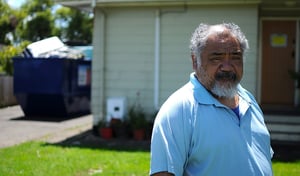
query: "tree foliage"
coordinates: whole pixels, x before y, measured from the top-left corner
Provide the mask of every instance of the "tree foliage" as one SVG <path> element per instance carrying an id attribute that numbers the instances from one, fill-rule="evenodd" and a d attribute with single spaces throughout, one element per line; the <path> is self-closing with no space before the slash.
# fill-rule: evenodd
<path id="1" fill-rule="evenodd" d="M 6 2 L 6 0 L 0 0 L 0 68 L 0 72 L 8 74 L 13 74 L 12 62 L 11 58 L 16 55 L 17 55 L 31 42 L 33 42 L 56 35 L 57 36 L 65 41 L 74 41 L 82 43 L 90 44 L 92 40 L 93 16 L 89 13 L 69 8 L 55 5 L 53 0 L 26 0 L 24 4 L 18 9 L 11 8 Z"/>
<path id="2" fill-rule="evenodd" d="M 0 73 L 3 73 L 7 75 L 13 75 L 13 62 L 12 58 L 17 55 L 19 55 L 28 44 L 28 41 L 24 41 L 26 42 L 22 42 L 20 45 L 16 46 L 9 45 L 2 48 L 0 54 Z"/>
<path id="3" fill-rule="evenodd" d="M 28 15 L 33 15 L 38 12 L 48 11 L 48 10 L 52 8 L 54 4 L 53 5 L 53 0 L 26 0 L 26 1 L 23 6 L 22 4 L 21 10 L 22 9 L 27 11 Z"/>
<path id="4" fill-rule="evenodd" d="M 91 14 L 87 12 L 81 11 L 76 9 L 72 9 L 65 7 L 61 8 L 56 11 L 56 19 L 61 21 L 62 23 L 67 24 L 69 24 L 64 27 L 61 27 L 59 33 L 60 31 L 61 38 L 71 41 L 79 41 L 83 43 L 90 43 L 93 41 L 92 40 L 93 18 Z"/>
<path id="5" fill-rule="evenodd" d="M 50 12 L 48 11 L 44 11 L 46 12 L 37 12 L 32 19 L 28 20 L 27 23 L 23 23 L 20 25 L 18 30 L 20 38 L 23 40 L 36 41 L 46 38 L 47 38 L 53 35 L 52 31 L 53 29 L 53 21 L 51 18 Z"/>
<path id="6" fill-rule="evenodd" d="M 19 23 L 17 32 L 20 39 L 23 40 L 28 40 L 34 42 L 42 39 L 47 38 L 53 35 L 54 25 L 54 19 L 51 14 L 51 9 L 54 3 L 50 0 L 42 0 L 44 1 L 36 0 L 28 0 L 21 6 L 21 10 L 25 12 L 27 14 L 25 18 L 23 19 L 22 23 Z"/>
<path id="7" fill-rule="evenodd" d="M 7 36 L 8 36 L 8 34 L 13 32 L 15 29 L 17 25 L 18 18 L 18 14 L 15 10 L 11 9 L 8 5 L 4 0 L 0 0 L 0 38 L 0 44 L 9 44 L 11 43 Z"/>
<path id="8" fill-rule="evenodd" d="M 55 35 L 64 40 L 69 41 L 80 41 L 86 43 L 91 43 L 92 39 L 92 32 L 93 16 L 89 13 L 78 10 L 65 7 L 59 6 L 53 3 L 53 0 L 26 0 L 24 4 L 18 9 L 13 9 L 7 4 L 5 0 L 0 0 L 0 43 L 5 44 L 11 44 L 6 35 L 10 32 L 13 37 L 13 43 L 18 42 L 16 43 L 26 40 L 33 42 Z"/>

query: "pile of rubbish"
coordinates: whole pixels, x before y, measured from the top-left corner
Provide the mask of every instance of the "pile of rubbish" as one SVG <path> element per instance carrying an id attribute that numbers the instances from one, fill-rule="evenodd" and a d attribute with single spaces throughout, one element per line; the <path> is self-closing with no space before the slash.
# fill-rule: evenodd
<path id="1" fill-rule="evenodd" d="M 32 43 L 26 47 L 26 48 L 22 53 L 23 57 L 26 58 L 59 58 L 78 59 L 84 59 L 85 57 L 83 53 L 79 50 L 73 49 L 70 47 L 64 44 L 58 37 L 55 36 Z"/>

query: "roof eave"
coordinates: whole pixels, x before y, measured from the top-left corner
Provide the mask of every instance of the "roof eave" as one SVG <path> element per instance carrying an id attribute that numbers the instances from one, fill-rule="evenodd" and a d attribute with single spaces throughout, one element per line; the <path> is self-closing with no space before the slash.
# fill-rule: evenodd
<path id="1" fill-rule="evenodd" d="M 79 8 L 83 9 L 81 8 L 106 7 L 136 7 L 140 6 L 149 7 L 154 6 L 158 7 L 171 6 L 178 6 L 187 5 L 191 6 L 196 5 L 255 5 L 259 4 L 262 0 L 213 0 L 215 1 L 209 0 L 184 0 L 186 1 L 180 0 L 181 1 L 175 0 L 151 0 L 153 1 L 145 0 L 134 0 L 136 1 L 128 0 L 56 0 L 56 2 L 62 5 L 72 7 Z"/>

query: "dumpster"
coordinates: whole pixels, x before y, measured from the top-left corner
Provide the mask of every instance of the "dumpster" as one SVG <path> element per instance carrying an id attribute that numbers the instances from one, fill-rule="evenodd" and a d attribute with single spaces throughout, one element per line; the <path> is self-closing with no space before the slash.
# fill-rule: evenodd
<path id="1" fill-rule="evenodd" d="M 33 58 L 13 57 L 14 71 L 14 94 L 23 111 L 26 116 L 36 116 L 59 117 L 67 117 L 88 114 L 90 113 L 90 104 L 91 74 L 91 61 L 79 59 L 57 58 L 53 58 L 49 59 L 45 58 Z"/>

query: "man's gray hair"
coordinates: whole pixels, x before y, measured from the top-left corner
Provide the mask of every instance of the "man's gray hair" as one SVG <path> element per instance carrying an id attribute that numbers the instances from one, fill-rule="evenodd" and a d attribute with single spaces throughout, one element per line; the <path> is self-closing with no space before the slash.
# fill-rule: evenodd
<path id="1" fill-rule="evenodd" d="M 190 46 L 191 54 L 197 57 L 197 60 L 200 61 L 200 58 L 202 50 L 206 45 L 206 42 L 208 37 L 211 33 L 211 27 L 216 25 L 210 25 L 202 23 L 196 28 L 196 29 L 192 35 L 190 42 Z M 239 26 L 233 23 L 222 23 L 224 24 L 219 24 L 219 25 L 224 27 L 229 30 L 230 33 L 235 37 L 236 37 L 239 42 L 243 53 L 249 48 L 248 41 L 245 36 L 243 32 L 241 30 Z"/>

